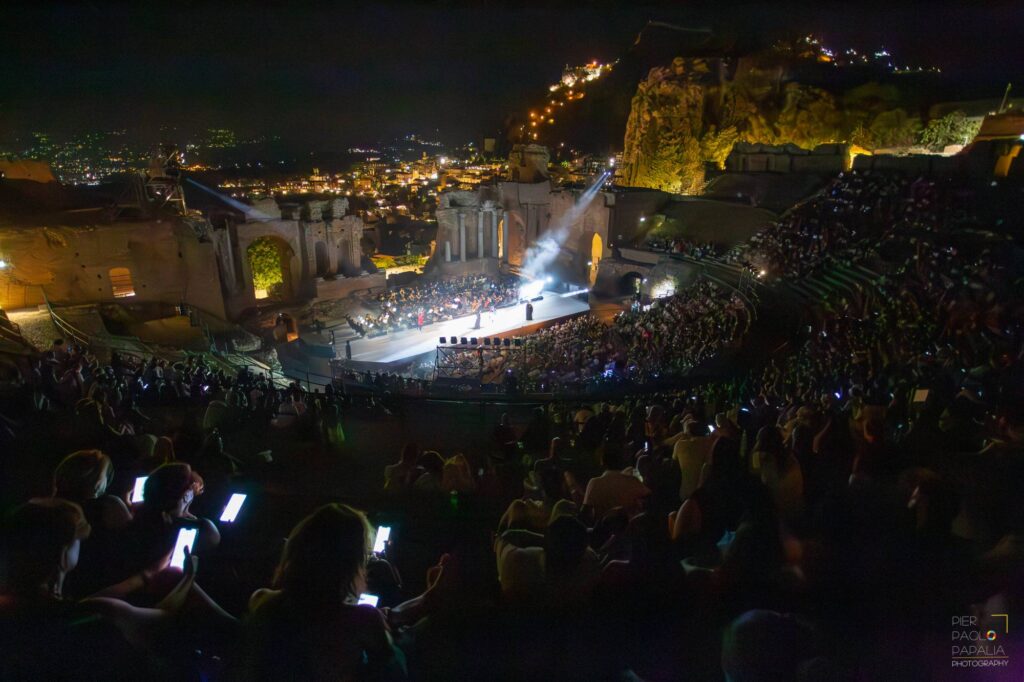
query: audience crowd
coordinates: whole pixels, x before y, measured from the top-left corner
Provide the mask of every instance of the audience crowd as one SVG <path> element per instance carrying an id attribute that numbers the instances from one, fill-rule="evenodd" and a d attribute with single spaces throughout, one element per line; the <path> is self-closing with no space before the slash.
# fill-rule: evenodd
<path id="1" fill-rule="evenodd" d="M 172 364 L 115 357 L 105 364 L 75 344 L 60 343 L 5 378 L 0 428 L 5 484 L 0 609 L 0 679 L 496 679 L 805 681 L 966 679 L 1012 679 L 1022 671 L 1012 654 L 1000 670 L 950 668 L 973 654 L 950 649 L 950 618 L 971 615 L 1011 653 L 1023 638 L 989 614 L 1014 614 L 1024 602 L 1024 342 L 1019 269 L 1010 244 L 963 234 L 945 216 L 951 207 L 932 183 L 861 173 L 845 175 L 757 239 L 741 257 L 793 280 L 845 259 L 877 265 L 879 281 L 838 287 L 806 314 L 808 329 L 793 330 L 794 345 L 766 362 L 670 391 L 624 393 L 600 404 L 547 400 L 525 419 L 502 415 L 484 448 L 424 449 L 412 442 L 385 468 L 368 515 L 352 504 L 324 503 L 287 492 L 287 475 L 269 467 L 277 448 L 306 438 L 339 452 L 354 403 L 342 392 L 309 393 L 243 372 L 228 377 L 197 357 Z M 550 387 L 571 386 L 609 373 L 634 388 L 661 374 L 685 380 L 687 370 L 749 339 L 753 313 L 742 300 L 710 281 L 701 281 L 642 310 L 621 313 L 609 327 L 585 315 L 527 337 L 521 380 Z M 302 509 L 303 517 L 282 540 L 266 536 L 255 520 L 246 533 L 218 518 L 225 499 L 247 485 L 257 511 L 274 493 Z M 181 531 L 197 531 L 191 551 L 173 552 Z M 376 525 L 392 529 L 388 542 L 375 543 Z M 417 293 L 395 307 L 425 305 Z"/>
<path id="2" fill-rule="evenodd" d="M 896 230 L 939 230 L 964 221 L 964 195 L 953 186 L 941 186 L 935 181 L 921 178 L 911 181 L 901 174 L 881 171 L 850 171 L 842 173 L 820 193 L 785 213 L 781 219 L 729 253 L 728 260 L 745 265 L 755 272 L 773 276 L 796 278 L 804 276 L 831 259 L 857 257 L 877 246 Z"/>
<path id="3" fill-rule="evenodd" d="M 644 243 L 647 249 L 683 255 L 698 259 L 706 257 L 720 255 L 723 250 L 721 246 L 711 241 L 696 241 L 683 237 L 649 236 Z"/>

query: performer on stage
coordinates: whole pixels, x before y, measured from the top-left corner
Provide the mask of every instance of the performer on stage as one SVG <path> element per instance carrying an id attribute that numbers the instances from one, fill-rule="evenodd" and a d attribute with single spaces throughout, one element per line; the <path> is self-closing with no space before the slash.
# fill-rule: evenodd
<path id="1" fill-rule="evenodd" d="M 533 315 L 534 309 L 531 302 L 526 302 L 526 321 L 533 321 Z"/>
<path id="2" fill-rule="evenodd" d="M 346 340 L 346 347 L 345 351 L 347 360 L 352 360 L 352 353 L 351 340 Z"/>
<path id="3" fill-rule="evenodd" d="M 481 309 L 478 307 L 476 311 L 474 329 L 478 331 L 481 327 Z"/>

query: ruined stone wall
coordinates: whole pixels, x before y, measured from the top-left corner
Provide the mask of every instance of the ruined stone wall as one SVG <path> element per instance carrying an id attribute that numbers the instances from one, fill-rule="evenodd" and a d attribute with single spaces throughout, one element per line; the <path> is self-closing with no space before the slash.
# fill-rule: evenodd
<path id="1" fill-rule="evenodd" d="M 51 303 L 65 305 L 116 301 L 111 276 L 112 268 L 126 268 L 134 294 L 132 301 L 146 302 L 187 303 L 219 317 L 225 316 L 224 301 L 220 284 L 216 247 L 213 243 L 199 241 L 190 226 L 176 219 L 165 219 L 153 221 L 75 226 L 20 227 L 14 226 L 0 228 L 0 249 L 10 264 L 5 274 L 23 287 L 40 287 Z M 0 305 L 10 306 L 20 301 L 0 301 Z"/>

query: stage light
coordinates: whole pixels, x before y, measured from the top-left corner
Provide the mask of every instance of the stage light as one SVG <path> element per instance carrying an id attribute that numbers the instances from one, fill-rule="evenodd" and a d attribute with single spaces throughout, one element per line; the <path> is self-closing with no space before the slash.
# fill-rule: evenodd
<path id="1" fill-rule="evenodd" d="M 511 346 L 511 339 L 507 338 L 505 338 L 504 341 L 504 346 L 507 348 Z"/>
<path id="2" fill-rule="evenodd" d="M 440 337 L 439 342 L 440 345 L 443 345 L 447 343 L 446 338 L 447 337 L 444 336 Z"/>
<path id="3" fill-rule="evenodd" d="M 676 286 L 674 280 L 667 278 L 652 288 L 652 297 L 658 299 L 672 296 L 675 292 Z"/>
<path id="4" fill-rule="evenodd" d="M 490 346 L 491 344 L 491 340 L 489 337 L 485 337 L 483 341 L 484 345 L 486 346 Z"/>
<path id="5" fill-rule="evenodd" d="M 519 297 L 522 300 L 529 300 L 540 294 L 544 285 L 544 280 L 534 280 L 520 286 Z"/>
<path id="6" fill-rule="evenodd" d="M 470 340 L 470 345 L 474 345 L 474 346 L 478 345 L 478 338 L 476 337 L 471 337 Z"/>
<path id="7" fill-rule="evenodd" d="M 468 345 L 468 342 L 466 337 L 461 337 L 461 345 Z"/>

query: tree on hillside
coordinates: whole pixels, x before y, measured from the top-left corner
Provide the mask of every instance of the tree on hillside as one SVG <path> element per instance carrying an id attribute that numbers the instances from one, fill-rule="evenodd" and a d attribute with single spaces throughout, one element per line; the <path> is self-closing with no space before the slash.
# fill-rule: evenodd
<path id="1" fill-rule="evenodd" d="M 920 139 L 920 144 L 934 151 L 940 151 L 949 145 L 964 145 L 970 142 L 976 135 L 980 128 L 981 122 L 970 120 L 963 111 L 957 110 L 936 119 L 931 120 L 921 134 Z"/>
<path id="2" fill-rule="evenodd" d="M 262 238 L 252 242 L 247 251 L 253 275 L 253 282 L 256 289 L 269 291 L 276 285 L 283 283 L 283 277 L 279 249 L 270 239 Z"/>

